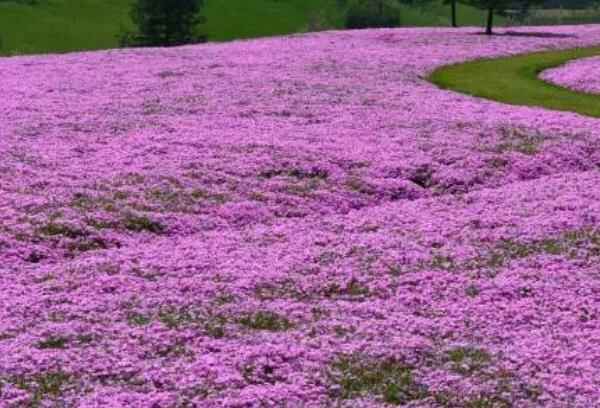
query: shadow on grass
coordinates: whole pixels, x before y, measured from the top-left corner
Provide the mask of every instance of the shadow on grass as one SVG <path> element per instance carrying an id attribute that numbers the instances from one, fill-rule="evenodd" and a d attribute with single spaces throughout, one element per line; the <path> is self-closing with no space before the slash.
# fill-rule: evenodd
<path id="1" fill-rule="evenodd" d="M 491 35 L 489 35 L 482 31 L 482 32 L 471 33 L 474 35 L 482 36 L 499 37 L 517 37 L 540 38 L 578 38 L 578 36 L 574 34 L 553 33 L 547 32 L 522 32 L 514 31 L 496 32 Z"/>

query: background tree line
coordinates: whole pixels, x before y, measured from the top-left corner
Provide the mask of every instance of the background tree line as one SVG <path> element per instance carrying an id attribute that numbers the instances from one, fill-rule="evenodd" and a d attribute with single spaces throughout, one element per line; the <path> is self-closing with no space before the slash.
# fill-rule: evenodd
<path id="1" fill-rule="evenodd" d="M 506 16 L 522 20 L 527 17 L 532 7 L 550 8 L 557 9 L 561 8 L 582 9 L 600 6 L 600 0 L 444 0 L 444 4 L 448 5 L 450 23 L 451 27 L 459 27 L 458 14 L 459 4 L 469 5 L 486 11 L 486 34 L 493 34 L 494 19 L 495 15 Z M 435 0 L 352 0 L 349 5 L 346 17 L 346 28 L 392 27 L 397 20 L 397 5 L 402 4 L 425 8 L 431 5 Z"/>
<path id="2" fill-rule="evenodd" d="M 476 8 L 461 0 L 415 0 L 411 1 L 389 0 L 382 1 L 356 0 L 206 0 L 196 3 L 161 0 L 157 1 L 121 0 L 0 0 L 0 56 L 106 49 L 122 46 L 152 46 L 185 44 L 206 41 L 223 41 L 335 29 L 386 26 L 444 26 L 452 24 L 467 26 L 482 25 L 486 19 L 486 12 L 483 7 Z M 493 25 L 522 25 L 585 24 L 600 23 L 600 8 L 589 8 L 598 4 L 598 0 L 547 0 L 542 3 L 507 7 L 504 12 L 494 11 Z M 177 17 L 176 8 L 184 11 L 183 17 Z M 451 18 L 453 8 L 455 17 Z"/>
<path id="3" fill-rule="evenodd" d="M 135 31 L 125 32 L 121 37 L 121 46 L 170 46 L 205 41 L 206 37 L 198 34 L 198 27 L 204 20 L 201 13 L 205 0 L 135 0 L 131 9 L 131 18 L 136 27 Z M 582 8 L 600 4 L 600 0 L 443 0 L 448 7 L 451 25 L 456 28 L 459 24 L 457 11 L 461 4 L 469 5 L 486 11 L 485 34 L 493 34 L 494 19 L 495 15 L 508 15 L 519 18 L 524 18 L 532 6 L 541 6 L 559 8 L 565 5 L 571 8 Z M 351 29 L 373 27 L 392 27 L 397 25 L 399 17 L 398 5 L 426 8 L 435 0 L 338 0 L 339 7 L 345 8 L 345 27 Z"/>

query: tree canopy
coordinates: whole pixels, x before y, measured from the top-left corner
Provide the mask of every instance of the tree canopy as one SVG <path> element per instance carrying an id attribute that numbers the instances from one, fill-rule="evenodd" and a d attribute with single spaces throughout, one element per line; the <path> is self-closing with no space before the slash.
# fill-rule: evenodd
<path id="1" fill-rule="evenodd" d="M 126 34 L 122 40 L 126 45 L 145 46 L 173 46 L 203 41 L 204 38 L 196 34 L 196 27 L 203 22 L 203 18 L 200 14 L 205 0 L 135 0 L 131 9 L 131 17 L 137 28 L 136 32 Z"/>

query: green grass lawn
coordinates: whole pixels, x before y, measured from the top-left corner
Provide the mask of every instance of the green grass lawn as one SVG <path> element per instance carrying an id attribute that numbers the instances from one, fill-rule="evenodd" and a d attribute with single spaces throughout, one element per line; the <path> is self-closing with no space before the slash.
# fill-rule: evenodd
<path id="1" fill-rule="evenodd" d="M 128 8 L 129 0 L 40 0 L 40 4 L 31 6 L 12 2 L 0 2 L 0 54 L 23 54 L 53 52 L 63 52 L 75 50 L 112 48 L 118 44 L 117 38 L 121 24 L 129 24 Z"/>
<path id="2" fill-rule="evenodd" d="M 200 31 L 206 33 L 210 41 L 224 41 L 243 38 L 252 38 L 308 31 L 311 20 L 322 28 L 337 28 L 342 27 L 343 17 L 334 0 L 208 0 L 204 13 L 208 21 Z"/>
<path id="3" fill-rule="evenodd" d="M 576 92 L 547 83 L 538 78 L 539 74 L 543 70 L 559 66 L 570 60 L 600 55 L 600 47 L 592 47 L 558 51 L 545 52 L 495 59 L 484 59 L 440 68 L 429 77 L 431 81 L 442 88 L 514 105 L 537 106 L 555 110 L 570 111 L 594 117 L 600 117 L 600 95 L 594 95 Z"/>
<path id="4" fill-rule="evenodd" d="M 554 9 L 549 9 L 535 10 L 525 21 L 526 24 L 531 25 L 551 25 L 562 24 L 566 25 L 571 24 L 594 24 L 600 22 L 600 9 L 596 8 L 589 8 L 585 9 L 574 10 Z"/>
<path id="5" fill-rule="evenodd" d="M 132 0 L 39 0 L 37 5 L 20 4 L 15 0 L 0 0 L 0 55 L 26 54 L 114 48 L 118 46 L 118 37 L 121 29 L 132 27 L 128 13 Z M 321 29 L 342 28 L 344 16 L 343 11 L 338 5 L 339 0 L 206 0 L 205 16 L 208 22 L 200 29 L 211 41 L 225 41 L 235 39 L 287 34 Z M 399 24 L 405 26 L 430 26 L 449 25 L 449 9 L 439 1 L 423 9 L 401 6 Z M 459 6 L 459 22 L 463 25 L 481 25 L 484 19 L 481 11 L 465 6 Z"/>
<path id="6" fill-rule="evenodd" d="M 403 26 L 448 26 L 450 23 L 450 11 L 449 6 L 445 5 L 439 2 L 428 3 L 427 8 L 413 7 L 404 5 L 400 7 L 400 24 Z M 457 7 L 457 16 L 458 24 L 464 26 L 482 26 L 486 17 L 486 12 L 475 8 L 459 4 Z M 501 26 L 506 22 L 506 19 L 500 16 L 496 16 L 496 25 Z"/>

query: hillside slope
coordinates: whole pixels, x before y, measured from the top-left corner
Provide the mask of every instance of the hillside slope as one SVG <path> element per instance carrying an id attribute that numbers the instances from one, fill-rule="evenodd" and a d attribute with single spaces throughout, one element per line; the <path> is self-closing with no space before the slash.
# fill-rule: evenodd
<path id="1" fill-rule="evenodd" d="M 118 34 L 131 24 L 128 14 L 130 0 L 40 0 L 39 4 L 32 6 L 0 0 L 0 55 L 25 54 L 113 48 L 118 46 Z M 339 27 L 343 25 L 343 13 L 337 6 L 338 0 L 208 0 L 205 12 L 207 22 L 203 29 L 211 41 L 223 41 L 242 38 L 252 38 Z M 401 7 L 400 26 L 432 26 L 448 24 L 447 8 L 440 3 L 430 6 L 426 10 L 407 7 Z M 460 7 L 459 14 L 461 25 L 478 25 L 482 20 L 481 12 L 467 7 Z"/>
<path id="2" fill-rule="evenodd" d="M 129 0 L 48 0 L 33 6 L 18 4 L 14 2 L 0 2 L 0 54 L 22 54 L 52 52 L 62 52 L 76 50 L 112 48 L 118 44 L 117 38 L 120 25 L 129 23 L 128 10 Z"/>

